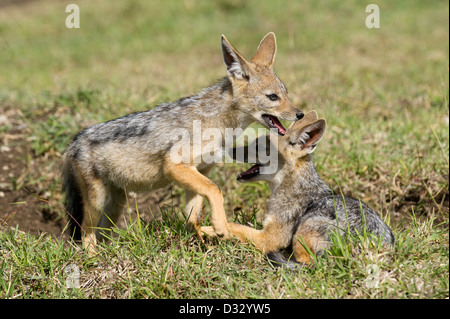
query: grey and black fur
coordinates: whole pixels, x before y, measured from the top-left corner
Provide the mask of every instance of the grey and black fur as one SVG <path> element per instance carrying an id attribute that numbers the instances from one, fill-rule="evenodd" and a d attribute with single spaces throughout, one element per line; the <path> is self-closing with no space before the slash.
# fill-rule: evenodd
<path id="1" fill-rule="evenodd" d="M 312 260 L 308 250 L 318 256 L 331 245 L 330 236 L 331 232 L 339 232 L 344 235 L 350 232 L 367 232 L 381 238 L 387 244 L 394 245 L 394 235 L 378 214 L 367 205 L 359 200 L 333 193 L 329 186 L 320 178 L 314 167 L 311 155 L 325 132 L 326 122 L 322 119 L 317 119 L 316 111 L 311 111 L 302 119 L 292 124 L 287 130 L 286 134 L 281 137 L 269 136 L 269 141 L 275 144 L 278 150 L 278 170 L 271 174 L 265 174 L 265 166 L 258 164 L 238 176 L 238 181 L 245 182 L 264 180 L 268 182 L 271 190 L 267 215 L 264 221 L 262 230 L 258 230 L 235 223 L 230 224 L 231 233 L 243 241 L 251 241 L 272 260 L 274 264 L 291 267 L 297 263 L 308 263 Z M 281 251 L 290 247 L 292 258 L 288 259 Z"/>
<path id="2" fill-rule="evenodd" d="M 356 233 L 363 234 L 365 231 L 377 237 L 379 237 L 387 244 L 394 245 L 395 240 L 391 230 L 383 221 L 377 213 L 364 203 L 356 199 L 346 196 L 343 197 L 338 194 L 330 194 L 315 202 L 311 203 L 306 209 L 303 215 L 298 218 L 294 227 L 295 233 L 293 241 L 300 241 L 301 234 L 314 231 L 321 234 L 324 234 L 322 243 L 317 243 L 313 250 L 317 258 L 323 253 L 323 249 L 329 248 L 331 243 L 330 234 L 338 232 L 342 237 L 350 233 Z M 295 258 L 291 258 L 293 250 L 293 243 L 291 243 L 286 252 L 279 251 L 273 252 L 269 252 L 267 256 L 274 266 L 285 266 L 289 268 L 296 267 L 299 263 Z"/>

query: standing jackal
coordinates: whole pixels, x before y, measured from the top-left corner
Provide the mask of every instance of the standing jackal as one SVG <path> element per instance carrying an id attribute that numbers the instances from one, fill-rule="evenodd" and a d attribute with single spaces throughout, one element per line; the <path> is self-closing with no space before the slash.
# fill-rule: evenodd
<path id="1" fill-rule="evenodd" d="M 382 238 L 383 242 L 394 244 L 394 235 L 378 214 L 363 202 L 346 196 L 334 195 L 328 185 L 322 181 L 315 169 L 310 155 L 315 149 L 325 132 L 326 124 L 325 119 L 318 119 L 315 110 L 306 114 L 303 119 L 296 122 L 291 125 L 284 136 L 280 137 L 269 135 L 258 138 L 254 143 L 274 143 L 278 149 L 278 169 L 275 173 L 265 174 L 266 166 L 257 164 L 238 176 L 238 181 L 245 182 L 261 180 L 268 181 L 271 191 L 267 214 L 263 224 L 263 229 L 259 230 L 236 223 L 230 223 L 230 230 L 232 234 L 242 241 L 250 241 L 260 250 L 268 255 L 269 259 L 290 266 L 294 265 L 293 260 L 286 260 L 279 250 L 292 246 L 294 262 L 307 263 L 311 261 L 310 252 L 318 255 L 330 246 L 329 234 L 333 231 L 344 233 L 357 231 L 361 234 L 366 231 Z M 270 139 L 264 141 L 259 139 Z"/>
<path id="2" fill-rule="evenodd" d="M 178 139 L 174 129 L 183 129 L 193 137 L 193 121 L 200 121 L 203 129 L 213 128 L 222 132 L 221 137 L 213 136 L 215 148 L 223 148 L 225 132 L 227 128 L 245 128 L 251 123 L 256 121 L 268 128 L 276 129 L 281 136 L 286 131 L 278 119 L 293 121 L 304 116 L 289 100 L 286 88 L 279 78 L 272 72 L 276 50 L 276 39 L 274 33 L 269 33 L 262 39 L 254 57 L 249 62 L 233 47 L 223 35 L 221 39 L 223 57 L 227 70 L 227 76 L 215 84 L 202 90 L 196 95 L 180 99 L 174 102 L 162 104 L 149 111 L 133 113 L 120 118 L 88 127 L 74 137 L 65 152 L 63 167 L 64 189 L 66 193 L 66 205 L 75 239 L 82 239 L 86 247 L 96 244 L 96 229 L 109 227 L 116 222 L 125 204 L 127 191 L 147 191 L 165 186 L 172 181 L 186 188 L 186 214 L 189 226 L 202 235 L 202 208 L 204 195 L 211 205 L 211 221 L 213 228 L 205 228 L 204 232 L 222 237 L 229 237 L 229 231 L 221 191 L 217 185 L 205 176 L 214 164 L 202 161 L 202 147 L 194 147 L 191 142 L 188 161 L 173 160 L 173 148 Z M 211 145 L 211 140 L 202 140 L 200 146 Z"/>

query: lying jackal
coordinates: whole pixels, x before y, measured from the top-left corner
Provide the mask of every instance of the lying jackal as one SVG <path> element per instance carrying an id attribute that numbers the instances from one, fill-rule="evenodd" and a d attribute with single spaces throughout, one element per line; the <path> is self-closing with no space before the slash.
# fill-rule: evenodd
<path id="1" fill-rule="evenodd" d="M 315 110 L 306 114 L 303 119 L 296 122 L 291 125 L 284 136 L 278 137 L 272 134 L 258 138 L 254 143 L 275 143 L 278 150 L 278 170 L 272 174 L 265 174 L 265 166 L 257 164 L 238 176 L 238 181 L 245 182 L 264 180 L 268 182 L 271 190 L 267 215 L 264 221 L 262 230 L 257 230 L 250 227 L 235 223 L 230 223 L 231 233 L 242 241 L 250 241 L 261 251 L 268 254 L 269 259 L 292 267 L 294 262 L 285 258 L 279 251 L 291 245 L 293 252 L 293 259 L 300 263 L 309 263 L 311 259 L 310 252 L 319 255 L 326 248 L 330 246 L 330 232 L 334 230 L 343 233 L 357 231 L 361 234 L 364 230 L 382 238 L 385 243 L 394 244 L 394 236 L 389 228 L 383 221 L 380 216 L 364 203 L 358 200 L 346 196 L 334 195 L 328 185 L 321 180 L 314 167 L 311 155 L 325 132 L 326 124 L 325 119 L 318 119 Z"/>

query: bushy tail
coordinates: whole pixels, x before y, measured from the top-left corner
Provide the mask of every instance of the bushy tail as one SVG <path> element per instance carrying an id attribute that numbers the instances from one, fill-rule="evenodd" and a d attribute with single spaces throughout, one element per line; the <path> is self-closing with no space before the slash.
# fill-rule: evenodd
<path id="1" fill-rule="evenodd" d="M 301 268 L 303 264 L 298 262 L 293 259 L 286 258 L 280 251 L 276 251 L 278 252 L 270 252 L 267 254 L 267 258 L 268 258 L 270 263 L 275 267 L 281 267 L 293 270 Z"/>
<path id="2" fill-rule="evenodd" d="M 81 226 L 83 215 L 83 205 L 82 201 L 81 192 L 77 183 L 75 177 L 71 168 L 66 162 L 63 169 L 63 190 L 66 196 L 65 199 L 65 203 L 66 211 L 68 215 L 70 233 L 75 240 L 81 240 L 82 231 Z"/>
<path id="3" fill-rule="evenodd" d="M 385 225 L 386 227 L 383 241 L 393 246 L 395 245 L 395 237 L 390 228 L 386 225 Z"/>

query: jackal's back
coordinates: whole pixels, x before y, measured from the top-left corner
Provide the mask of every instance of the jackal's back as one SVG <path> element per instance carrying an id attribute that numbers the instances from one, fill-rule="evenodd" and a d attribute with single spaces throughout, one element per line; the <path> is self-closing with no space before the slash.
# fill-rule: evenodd
<path id="1" fill-rule="evenodd" d="M 345 232 L 349 230 L 353 232 L 356 231 L 362 234 L 364 230 L 378 237 L 381 237 L 385 243 L 394 245 L 394 235 L 390 229 L 376 212 L 363 202 L 347 196 L 343 197 L 339 195 L 324 197 L 319 200 L 312 203 L 308 208 L 304 215 L 299 219 L 298 223 L 303 224 L 307 221 L 309 224 L 322 225 L 323 236 L 333 230 L 339 229 Z"/>

